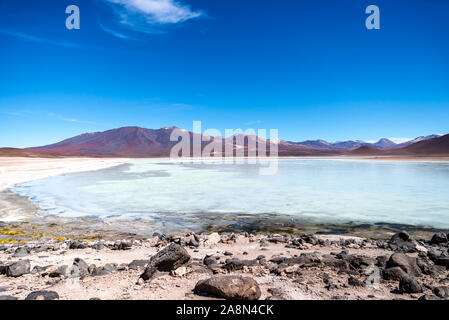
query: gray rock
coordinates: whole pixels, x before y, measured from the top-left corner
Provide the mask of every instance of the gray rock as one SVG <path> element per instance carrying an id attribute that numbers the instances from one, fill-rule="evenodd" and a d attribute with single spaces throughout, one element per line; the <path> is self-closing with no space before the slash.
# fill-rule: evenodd
<path id="1" fill-rule="evenodd" d="M 128 266 L 128 267 L 130 270 L 134 270 L 145 269 L 145 268 L 148 264 L 151 261 L 149 260 L 133 260 Z"/>
<path id="2" fill-rule="evenodd" d="M 400 267 L 391 267 L 393 268 L 388 268 L 384 270 L 383 274 L 383 278 L 386 280 L 391 280 L 400 281 L 402 278 L 407 277 L 407 273 Z"/>
<path id="3" fill-rule="evenodd" d="M 94 268 L 94 269 L 91 273 L 92 276 L 101 276 L 109 274 L 113 272 L 117 271 L 117 265 L 115 264 L 107 264 L 102 267 Z"/>
<path id="4" fill-rule="evenodd" d="M 29 274 L 30 272 L 30 261 L 28 260 L 21 260 L 11 264 L 6 267 L 6 275 L 9 277 L 17 277 L 21 276 L 25 274 Z"/>
<path id="5" fill-rule="evenodd" d="M 219 276 L 200 281 L 195 285 L 195 292 L 199 294 L 207 294 L 231 300 L 255 300 L 259 299 L 261 295 L 261 291 L 256 281 L 252 277 L 234 276 Z"/>
<path id="6" fill-rule="evenodd" d="M 415 278 L 411 276 L 408 276 L 401 279 L 399 284 L 399 288 L 400 292 L 405 293 L 422 293 L 424 290 L 423 285 Z"/>
<path id="7" fill-rule="evenodd" d="M 437 233 L 435 234 L 434 234 L 430 242 L 430 244 L 438 244 L 447 243 L 448 241 L 447 235 L 444 233 Z"/>
<path id="8" fill-rule="evenodd" d="M 101 243 L 97 243 L 93 245 L 92 248 L 96 250 L 102 250 L 106 247 Z"/>
<path id="9" fill-rule="evenodd" d="M 357 287 L 364 287 L 364 283 L 361 281 L 353 277 L 351 277 L 348 279 L 348 283 L 350 286 Z"/>
<path id="10" fill-rule="evenodd" d="M 25 299 L 26 300 L 55 300 L 59 299 L 59 296 L 57 292 L 53 291 L 50 291 L 42 290 L 40 291 L 35 291 L 30 293 Z"/>
<path id="11" fill-rule="evenodd" d="M 402 253 L 396 253 L 391 256 L 387 262 L 386 267 L 388 268 L 399 267 L 409 275 L 414 276 L 420 276 L 422 275 L 421 271 L 416 262 L 416 258 L 411 257 L 406 255 Z"/>
<path id="12" fill-rule="evenodd" d="M 438 286 L 440 287 L 435 287 L 433 290 L 434 294 L 439 297 L 445 299 L 449 299 L 449 287 L 445 286 Z"/>
<path id="13" fill-rule="evenodd" d="M 434 252 L 429 251 L 428 255 L 430 259 L 431 260 L 437 265 L 443 266 L 447 268 L 449 268 L 449 256 L 438 255 Z"/>
<path id="14" fill-rule="evenodd" d="M 80 277 L 84 277 L 88 275 L 89 273 L 89 267 L 87 263 L 83 260 L 80 258 L 75 258 L 74 261 L 73 266 L 77 267 L 78 268 L 78 272 Z"/>
<path id="15" fill-rule="evenodd" d="M 6 301 L 10 300 L 8 301 L 18 300 L 18 298 L 13 296 L 5 295 L 0 295 L 0 301 Z"/>
<path id="16" fill-rule="evenodd" d="M 410 239 L 408 233 L 404 232 L 400 232 L 396 234 L 392 236 L 392 237 L 388 242 L 388 246 L 391 250 L 399 252 L 403 252 L 407 253 L 412 252 L 416 252 L 416 243 Z"/>
<path id="17" fill-rule="evenodd" d="M 29 254 L 29 250 L 25 247 L 20 247 L 16 249 L 13 255 L 13 257 L 18 257 L 18 258 L 27 256 Z"/>
<path id="18" fill-rule="evenodd" d="M 168 271 L 175 270 L 183 265 L 189 261 L 191 257 L 188 253 L 184 248 L 177 244 L 172 243 L 160 251 L 150 259 L 150 262 L 141 276 L 141 278 L 145 280 L 149 280 L 153 275 L 157 271 Z"/>
<path id="19" fill-rule="evenodd" d="M 246 266 L 255 266 L 259 265 L 259 260 L 256 259 L 252 260 L 241 260 L 237 258 L 233 258 L 231 259 L 227 259 L 224 267 L 229 271 L 232 271 L 241 270 Z"/>
<path id="20" fill-rule="evenodd" d="M 433 300 L 441 300 L 441 299 L 434 295 L 424 294 L 426 295 L 421 296 L 418 300 L 428 301 Z"/>
<path id="21" fill-rule="evenodd" d="M 49 272 L 48 276 L 52 278 L 65 277 L 68 275 L 68 268 L 70 268 L 66 265 L 64 265 L 57 268 L 57 269 L 50 272 Z"/>
<path id="22" fill-rule="evenodd" d="M 113 247 L 112 250 L 127 250 L 131 249 L 132 245 L 132 243 L 131 242 L 123 241 L 119 241 L 115 242 Z"/>

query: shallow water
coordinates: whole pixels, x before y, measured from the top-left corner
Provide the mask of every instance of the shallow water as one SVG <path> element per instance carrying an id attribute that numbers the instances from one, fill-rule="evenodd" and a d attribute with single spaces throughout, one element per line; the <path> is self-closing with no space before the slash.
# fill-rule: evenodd
<path id="1" fill-rule="evenodd" d="M 87 216 L 114 219 L 136 219 L 173 230 L 187 228 L 211 217 L 245 214 L 266 216 L 264 214 L 288 215 L 313 223 L 371 223 L 382 222 L 430 226 L 440 228 L 449 228 L 449 163 L 423 162 L 345 161 L 330 159 L 280 159 L 278 173 L 271 176 L 259 175 L 259 166 L 254 164 L 210 163 L 195 162 L 175 163 L 168 160 L 152 159 L 148 160 L 134 160 L 126 165 L 95 171 L 69 174 L 26 183 L 16 186 L 13 191 L 36 202 L 44 214 L 71 217 Z"/>

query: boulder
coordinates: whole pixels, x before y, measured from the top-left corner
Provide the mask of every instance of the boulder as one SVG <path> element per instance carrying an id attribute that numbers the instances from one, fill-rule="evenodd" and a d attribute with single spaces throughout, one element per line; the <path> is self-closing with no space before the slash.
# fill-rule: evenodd
<path id="1" fill-rule="evenodd" d="M 15 257 L 19 258 L 27 256 L 29 254 L 29 250 L 25 247 L 20 247 L 16 249 L 13 255 L 13 257 Z"/>
<path id="2" fill-rule="evenodd" d="M 30 272 L 30 261 L 28 260 L 22 260 L 9 264 L 6 268 L 6 275 L 9 277 L 17 277 L 21 276 L 25 274 L 29 274 Z"/>
<path id="3" fill-rule="evenodd" d="M 207 294 L 227 299 L 228 300 L 255 300 L 259 299 L 261 295 L 261 291 L 256 281 L 252 277 L 236 276 L 219 276 L 200 281 L 195 285 L 195 292 L 201 294 Z"/>
<path id="4" fill-rule="evenodd" d="M 424 290 L 423 285 L 415 278 L 411 276 L 406 276 L 400 280 L 399 287 L 400 292 L 405 293 L 422 293 Z"/>
<path id="5" fill-rule="evenodd" d="M 416 243 L 410 239 L 410 237 L 407 232 L 402 231 L 392 236 L 392 237 L 388 242 L 388 246 L 391 250 L 399 252 L 403 252 L 407 253 L 412 252 L 416 252 Z"/>
<path id="6" fill-rule="evenodd" d="M 443 266 L 447 268 L 449 268 L 449 256 L 447 256 L 439 255 L 432 251 L 429 251 L 428 255 L 430 259 L 431 260 L 437 265 Z"/>
<path id="7" fill-rule="evenodd" d="M 184 248 L 177 244 L 172 243 L 160 251 L 150 259 L 150 261 L 144 272 L 140 277 L 145 280 L 149 280 L 153 275 L 157 271 L 162 271 L 169 272 L 167 271 L 175 270 L 183 265 L 189 261 L 191 257 L 188 253 Z"/>
<path id="8" fill-rule="evenodd" d="M 205 240 L 205 245 L 214 245 L 219 243 L 221 239 L 220 235 L 217 233 L 213 233 L 208 236 L 206 242 Z"/>
<path id="9" fill-rule="evenodd" d="M 89 273 L 89 267 L 87 263 L 83 260 L 80 258 L 75 258 L 74 261 L 73 266 L 77 267 L 78 268 L 78 272 L 80 277 L 84 277 L 88 275 Z"/>
<path id="10" fill-rule="evenodd" d="M 444 299 L 449 299 L 449 287 L 445 286 L 438 286 L 440 287 L 436 287 L 433 289 L 433 293 L 437 296 Z"/>
<path id="11" fill-rule="evenodd" d="M 438 233 L 434 234 L 430 242 L 430 244 L 434 245 L 435 244 L 447 243 L 448 241 L 447 235 L 444 233 Z"/>
<path id="12" fill-rule="evenodd" d="M 388 268 L 384 270 L 383 274 L 383 278 L 386 280 L 391 280 L 400 281 L 402 278 L 407 277 L 407 273 L 400 267 L 391 267 L 393 268 Z"/>
<path id="13" fill-rule="evenodd" d="M 93 276 L 101 276 L 109 274 L 113 272 L 117 271 L 117 265 L 115 264 L 110 264 L 107 264 L 102 267 L 93 267 L 93 269 L 91 265 L 89 268 L 90 274 Z"/>
<path id="14" fill-rule="evenodd" d="M 55 300 L 59 299 L 59 296 L 57 292 L 53 291 L 50 291 L 42 290 L 40 291 L 35 291 L 30 293 L 25 299 L 26 300 Z"/>
<path id="15" fill-rule="evenodd" d="M 416 259 L 412 257 L 406 255 L 402 253 L 396 253 L 391 256 L 387 262 L 386 267 L 388 268 L 399 267 L 409 275 L 414 276 L 420 276 L 422 275 L 421 271 L 416 262 Z"/>

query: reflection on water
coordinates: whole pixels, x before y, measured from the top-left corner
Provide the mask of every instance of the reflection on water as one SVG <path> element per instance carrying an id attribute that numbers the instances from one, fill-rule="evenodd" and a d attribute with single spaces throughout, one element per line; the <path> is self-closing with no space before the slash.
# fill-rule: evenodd
<path id="1" fill-rule="evenodd" d="M 125 165 L 92 172 L 74 173 L 22 184 L 13 190 L 19 194 L 28 196 L 42 208 L 46 214 L 70 217 L 87 216 L 114 219 L 137 219 L 173 229 L 182 229 L 195 224 L 209 217 L 219 220 L 221 215 L 268 215 L 272 214 L 289 215 L 308 221 L 321 223 L 366 222 L 383 222 L 427 225 L 443 228 L 449 227 L 449 163 L 350 161 L 341 161 L 330 159 L 280 159 L 278 174 L 271 176 L 259 176 L 259 167 L 253 164 L 193 163 L 173 163 L 168 160 L 149 160 L 135 160 Z"/>

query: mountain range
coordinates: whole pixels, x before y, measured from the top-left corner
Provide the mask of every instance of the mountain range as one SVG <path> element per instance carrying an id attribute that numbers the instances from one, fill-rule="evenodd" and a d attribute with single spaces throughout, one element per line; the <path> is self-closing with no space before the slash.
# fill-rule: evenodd
<path id="1" fill-rule="evenodd" d="M 166 127 L 158 129 L 147 129 L 139 127 L 123 127 L 102 132 L 87 133 L 67 139 L 51 145 L 21 149 L 7 148 L 0 149 L 0 156 L 37 156 L 41 155 L 48 156 L 75 156 L 98 157 L 168 157 L 172 148 L 178 142 L 169 140 L 173 130 L 180 130 L 190 138 L 190 145 L 193 146 L 193 139 L 201 139 L 201 134 L 194 133 L 175 127 Z M 449 155 L 449 135 L 432 135 L 421 137 L 399 144 L 385 138 L 373 143 L 357 140 L 353 141 L 329 142 L 322 140 L 311 140 L 300 142 L 296 142 L 281 140 L 276 141 L 279 156 L 309 156 L 332 155 L 411 155 L 424 156 Z M 242 151 L 246 157 L 250 151 L 257 152 L 264 143 L 268 151 L 270 147 L 269 140 L 265 140 L 255 136 L 245 136 L 241 134 L 226 138 L 208 136 L 209 140 L 201 143 L 202 151 L 212 141 L 221 141 L 223 150 L 233 150 L 233 154 L 237 154 L 238 150 Z"/>

